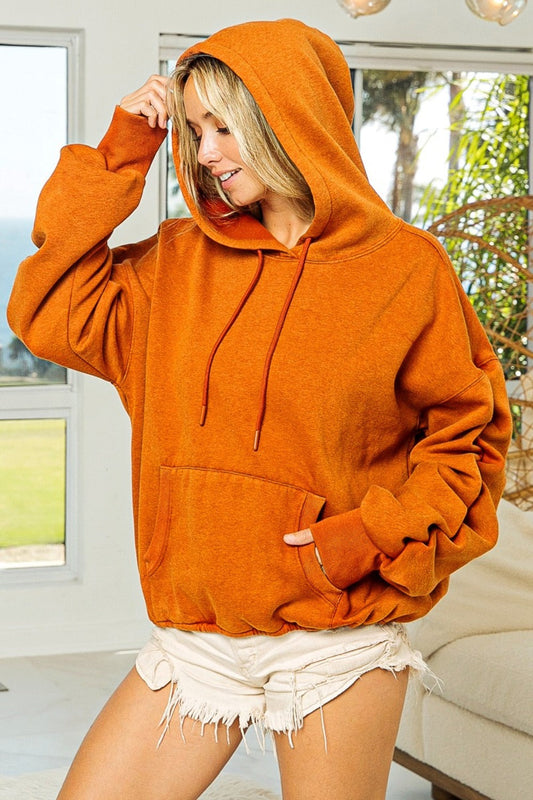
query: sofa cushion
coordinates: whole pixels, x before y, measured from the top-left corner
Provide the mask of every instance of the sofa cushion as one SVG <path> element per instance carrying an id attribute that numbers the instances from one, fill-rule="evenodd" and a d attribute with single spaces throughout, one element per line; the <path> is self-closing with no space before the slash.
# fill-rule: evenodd
<path id="1" fill-rule="evenodd" d="M 439 649 L 429 661 L 429 665 L 442 681 L 442 686 L 434 690 L 447 700 L 474 713 L 533 736 L 533 630 L 471 636 L 457 640 Z"/>
<path id="2" fill-rule="evenodd" d="M 501 501 L 498 511 L 500 533 L 498 542 L 492 550 L 468 564 L 452 575 L 448 593 L 427 616 L 408 625 L 409 633 L 414 645 L 427 657 L 443 646 L 456 639 L 471 635 L 533 629 L 533 511 L 523 511 L 507 501 Z"/>
<path id="3" fill-rule="evenodd" d="M 531 800 L 533 796 L 533 740 L 530 736 L 479 716 L 443 699 L 435 693 L 426 695 L 423 702 L 424 762 L 475 790 L 491 800 Z"/>

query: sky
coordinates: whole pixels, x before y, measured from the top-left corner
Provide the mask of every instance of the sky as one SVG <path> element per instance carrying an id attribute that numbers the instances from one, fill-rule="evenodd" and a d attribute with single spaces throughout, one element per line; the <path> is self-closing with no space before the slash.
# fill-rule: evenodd
<path id="1" fill-rule="evenodd" d="M 67 86 L 66 47 L 29 47 L 0 45 L 0 73 L 3 77 L 2 84 L 2 113 L 0 123 L 0 217 L 33 218 L 38 193 L 57 162 L 60 147 L 66 142 L 66 96 Z"/>

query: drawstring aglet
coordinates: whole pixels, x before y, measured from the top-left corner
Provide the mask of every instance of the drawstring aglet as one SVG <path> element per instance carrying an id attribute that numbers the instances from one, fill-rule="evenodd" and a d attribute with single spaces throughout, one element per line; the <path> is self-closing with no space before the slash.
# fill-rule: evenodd
<path id="1" fill-rule="evenodd" d="M 200 426 L 203 426 L 205 422 L 207 411 L 207 404 L 203 404 L 202 407 L 201 415 L 200 420 Z"/>
<path id="2" fill-rule="evenodd" d="M 255 434 L 253 450 L 256 451 L 258 450 L 260 437 L 261 432 L 260 429 L 256 430 Z"/>

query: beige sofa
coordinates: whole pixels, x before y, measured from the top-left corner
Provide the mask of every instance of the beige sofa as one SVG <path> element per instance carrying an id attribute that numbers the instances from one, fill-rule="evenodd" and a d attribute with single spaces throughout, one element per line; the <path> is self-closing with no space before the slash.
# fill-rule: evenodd
<path id="1" fill-rule="evenodd" d="M 412 640 L 442 684 L 429 692 L 412 680 L 396 747 L 395 760 L 431 781 L 434 800 L 533 800 L 533 511 L 523 511 L 503 500 L 499 508 L 500 538 L 496 547 L 452 576 L 448 594 L 427 617 L 408 626 Z"/>

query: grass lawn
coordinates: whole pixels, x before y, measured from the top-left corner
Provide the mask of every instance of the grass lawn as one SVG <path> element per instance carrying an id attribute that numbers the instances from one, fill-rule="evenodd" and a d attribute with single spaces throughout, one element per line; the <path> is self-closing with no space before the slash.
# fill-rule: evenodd
<path id="1" fill-rule="evenodd" d="M 26 545 L 63 543 L 64 539 L 65 467 L 65 421 L 61 419 L 32 419 L 28 420 L 0 420 L 0 547 L 8 547 Z"/>

